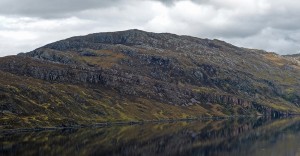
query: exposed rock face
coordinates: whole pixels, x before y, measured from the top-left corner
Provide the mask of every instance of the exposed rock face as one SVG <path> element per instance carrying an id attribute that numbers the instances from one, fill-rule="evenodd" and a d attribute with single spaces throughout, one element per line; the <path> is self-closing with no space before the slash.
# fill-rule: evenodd
<path id="1" fill-rule="evenodd" d="M 105 95 L 102 93 L 107 91 L 122 98 L 135 101 L 139 99 L 151 100 L 181 108 L 195 106 L 208 110 L 205 114 L 199 111 L 199 115 L 221 112 L 228 115 L 243 114 L 269 113 L 273 110 L 278 112 L 299 113 L 300 89 L 300 79 L 299 65 L 289 58 L 262 51 L 236 47 L 222 41 L 216 40 L 201 39 L 187 36 L 180 36 L 166 33 L 162 34 L 151 33 L 138 30 L 129 30 L 121 32 L 91 34 L 86 36 L 73 37 L 68 39 L 52 43 L 31 52 L 21 54 L 0 59 L 0 70 L 6 73 L 10 73 L 14 76 L 19 76 L 42 80 L 46 85 L 75 85 L 90 90 L 102 90 L 99 94 L 93 91 L 90 98 L 97 100 Z M 84 98 L 74 97 L 75 101 L 86 102 Z M 2 100 L 7 95 L 1 94 Z M 136 115 L 139 120 L 142 116 Z"/>

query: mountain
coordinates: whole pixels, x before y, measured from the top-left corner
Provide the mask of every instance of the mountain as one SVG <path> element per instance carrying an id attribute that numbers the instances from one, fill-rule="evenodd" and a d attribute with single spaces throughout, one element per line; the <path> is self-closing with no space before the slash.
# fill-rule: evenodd
<path id="1" fill-rule="evenodd" d="M 271 115 L 298 114 L 300 110 L 300 63 L 296 59 L 259 50 L 237 47 L 223 41 L 204 39 L 188 36 L 182 36 L 166 33 L 152 33 L 134 29 L 125 31 L 88 34 L 90 35 L 73 37 L 49 44 L 27 53 L 21 53 L 17 55 L 0 58 L 0 124 L 2 128 L 69 126 L 104 122 L 194 118 L 204 116 L 257 115 Z"/>

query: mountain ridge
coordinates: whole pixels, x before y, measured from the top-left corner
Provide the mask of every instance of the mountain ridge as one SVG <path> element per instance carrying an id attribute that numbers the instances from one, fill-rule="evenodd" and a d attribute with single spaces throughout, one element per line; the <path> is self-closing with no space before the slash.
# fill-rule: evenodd
<path id="1" fill-rule="evenodd" d="M 134 29 L 125 31 L 88 34 L 84 36 L 77 36 L 51 43 L 27 53 L 23 53 L 13 56 L 0 58 L 0 70 L 3 74 L 0 84 L 0 109 L 3 128 L 26 126 L 53 126 L 58 125 L 92 123 L 111 121 L 122 121 L 193 117 L 206 116 L 251 115 L 271 115 L 296 114 L 300 112 L 300 80 L 299 63 L 292 60 L 288 57 L 253 49 L 241 48 L 219 40 L 200 39 L 195 37 L 165 33 L 152 33 Z M 12 123 L 19 118 L 19 124 Z M 36 119 L 38 115 L 45 118 Z M 35 84 L 30 81 L 40 82 Z M 26 93 L 28 89 L 31 94 Z M 33 108 L 38 110 L 32 112 Z"/>

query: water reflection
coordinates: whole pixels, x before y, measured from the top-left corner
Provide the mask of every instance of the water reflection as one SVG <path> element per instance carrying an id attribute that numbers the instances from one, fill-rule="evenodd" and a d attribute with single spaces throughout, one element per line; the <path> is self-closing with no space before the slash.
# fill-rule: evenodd
<path id="1" fill-rule="evenodd" d="M 114 126 L 102 128 L 94 128 L 78 129 L 42 132 L 36 132 L 12 134 L 0 134 L 0 155 L 110 155 L 126 155 L 130 156 L 135 155 L 147 155 L 151 156 L 156 155 L 225 155 L 231 156 L 252 155 L 300 155 L 300 144 L 298 140 L 300 139 L 300 117 L 273 120 L 260 118 L 261 119 L 247 118 L 197 121 L 166 123 L 149 123 L 141 125 L 125 126 Z"/>

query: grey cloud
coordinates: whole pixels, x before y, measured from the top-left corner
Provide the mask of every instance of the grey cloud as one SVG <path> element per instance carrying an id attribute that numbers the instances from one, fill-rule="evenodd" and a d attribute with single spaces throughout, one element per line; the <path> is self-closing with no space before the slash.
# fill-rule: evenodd
<path id="1" fill-rule="evenodd" d="M 172 5 L 176 2 L 181 0 L 156 0 L 154 1 L 158 1 L 168 6 Z"/>
<path id="2" fill-rule="evenodd" d="M 155 0 L 153 1 L 158 1 L 168 6 L 172 5 L 177 2 L 184 1 L 189 1 L 187 0 Z M 212 0 L 189 0 L 195 3 L 201 4 L 205 4 L 210 2 Z"/>
<path id="3" fill-rule="evenodd" d="M 286 31 L 278 29 L 269 28 L 265 28 L 260 32 L 255 35 L 243 38 L 221 38 L 221 39 L 239 46 L 251 48 L 262 49 L 272 52 L 276 52 L 280 54 L 286 54 L 299 53 L 300 47 L 299 40 L 300 38 L 294 39 L 296 31 Z"/>
<path id="4" fill-rule="evenodd" d="M 120 5 L 120 0 L 111 0 L 107 1 L 97 0 L 20 0 L 1 0 L 0 3 L 0 14 L 9 15 L 13 15 L 28 16 L 46 18 L 56 18 L 70 16 L 74 13 L 81 11 L 92 9 L 103 8 L 108 7 L 112 7 L 116 5 Z"/>

